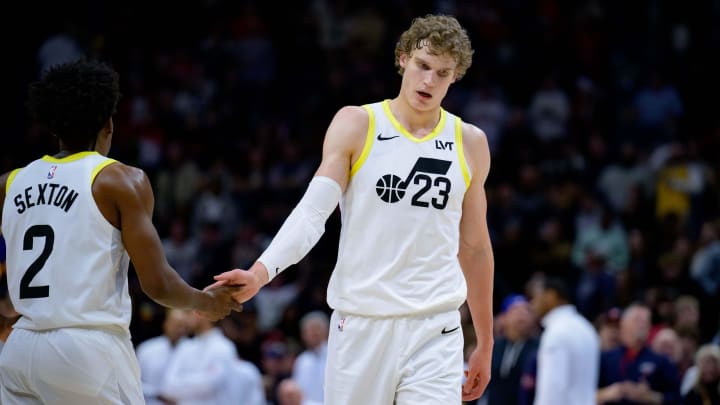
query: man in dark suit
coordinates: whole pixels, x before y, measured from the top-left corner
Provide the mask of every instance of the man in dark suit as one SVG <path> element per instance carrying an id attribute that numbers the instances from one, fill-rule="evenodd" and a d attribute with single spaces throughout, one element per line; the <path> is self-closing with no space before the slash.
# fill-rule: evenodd
<path id="1" fill-rule="evenodd" d="M 520 386 L 523 369 L 530 356 L 537 350 L 538 340 L 534 335 L 536 323 L 527 299 L 521 295 L 510 295 L 503 300 L 498 320 L 502 335 L 496 339 L 493 350 L 491 373 L 491 380 L 487 390 L 487 405 L 518 405 Z"/>
<path id="2" fill-rule="evenodd" d="M 651 325 L 651 313 L 649 308 L 641 304 L 633 304 L 625 310 L 620 321 L 620 339 L 622 343 L 620 347 L 603 352 L 601 357 L 599 383 L 600 388 L 597 394 L 597 403 L 603 405 L 680 404 L 681 400 L 677 367 L 664 356 L 653 352 L 646 344 Z"/>

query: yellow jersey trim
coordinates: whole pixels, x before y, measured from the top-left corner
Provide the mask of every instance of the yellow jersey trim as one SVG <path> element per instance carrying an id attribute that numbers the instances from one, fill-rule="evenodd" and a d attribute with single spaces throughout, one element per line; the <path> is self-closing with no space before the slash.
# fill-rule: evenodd
<path id="1" fill-rule="evenodd" d="M 96 177 L 102 169 L 103 169 L 109 165 L 117 162 L 116 160 L 112 159 L 107 159 L 96 166 L 91 173 L 90 182 L 91 186 L 93 184 Z"/>
<path id="2" fill-rule="evenodd" d="M 374 113 L 372 109 L 369 105 L 364 105 L 365 110 L 368 112 L 369 118 L 368 128 L 367 130 L 365 142 L 360 156 L 356 162 L 352 165 L 350 173 L 350 178 L 352 178 L 362 166 L 367 159 L 371 149 L 374 141 L 375 123 L 375 117 Z"/>
<path id="3" fill-rule="evenodd" d="M 83 151 L 85 152 L 80 152 L 69 155 L 62 158 L 57 158 L 47 155 L 43 156 L 41 160 L 52 163 L 66 163 L 76 161 L 93 154 L 99 154 L 95 151 Z"/>
<path id="4" fill-rule="evenodd" d="M 7 196 L 10 187 L 17 174 L 21 169 L 22 168 L 18 168 L 11 171 L 7 179 L 5 191 L 6 195 Z"/>
<path id="5" fill-rule="evenodd" d="M 440 109 L 440 120 L 436 126 L 429 134 L 422 138 L 418 138 L 414 136 L 404 127 L 397 120 L 390 109 L 389 100 L 385 99 L 382 103 L 382 106 L 385 113 L 393 126 L 403 135 L 407 138 L 413 141 L 418 143 L 426 141 L 432 139 L 440 133 L 444 127 L 446 119 L 446 114 L 443 108 Z"/>
<path id="6" fill-rule="evenodd" d="M 466 189 L 469 187 L 471 178 L 469 168 L 465 157 L 463 144 L 462 127 L 462 122 L 460 118 L 456 116 L 455 123 L 455 139 L 457 147 L 456 149 L 458 154 L 459 162 L 464 180 L 466 185 Z"/>

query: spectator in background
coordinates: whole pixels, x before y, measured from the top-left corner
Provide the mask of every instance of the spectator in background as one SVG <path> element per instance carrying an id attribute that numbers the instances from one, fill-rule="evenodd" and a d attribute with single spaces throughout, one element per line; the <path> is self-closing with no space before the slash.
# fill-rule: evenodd
<path id="1" fill-rule="evenodd" d="M 671 143 L 665 146 L 658 147 L 654 155 L 663 154 L 662 149 L 668 149 L 664 159 L 656 157 L 659 164 L 656 175 L 655 197 L 656 207 L 656 215 L 659 220 L 664 220 L 670 217 L 678 221 L 683 229 L 691 229 L 689 227 L 699 214 L 697 200 L 705 189 L 707 180 L 705 167 L 697 162 L 693 157 L 687 144 L 679 143 Z"/>
<path id="2" fill-rule="evenodd" d="M 718 236 L 718 227 L 714 222 L 707 221 L 702 224 L 700 235 L 698 241 L 698 249 L 693 253 L 690 265 L 690 274 L 703 288 L 709 297 L 717 297 L 720 290 L 720 240 Z"/>
<path id="3" fill-rule="evenodd" d="M 570 117 L 570 101 L 565 91 L 559 85 L 555 76 L 551 75 L 544 78 L 540 86 L 533 96 L 528 113 L 535 136 L 543 142 L 547 142 L 556 141 L 566 136 L 567 124 Z"/>
<path id="4" fill-rule="evenodd" d="M 497 320 L 502 335 L 494 343 L 491 370 L 491 378 L 486 395 L 488 405 L 517 405 L 519 396 L 520 381 L 524 366 L 530 356 L 537 350 L 538 342 L 532 335 L 535 320 L 529 303 L 523 295 L 511 294 L 503 300 L 499 316 Z"/>
<path id="5" fill-rule="evenodd" d="M 605 352 L 601 355 L 600 368 L 599 389 L 597 395 L 597 404 L 631 405 L 648 404 L 679 404 L 680 399 L 678 371 L 669 359 L 652 351 L 647 345 L 651 324 L 651 313 L 649 308 L 641 304 L 631 304 L 623 313 L 620 323 L 620 338 L 622 343 L 621 347 Z"/>
<path id="6" fill-rule="evenodd" d="M 289 279 L 286 275 L 281 275 L 269 283 L 266 288 L 261 289 L 251 302 L 256 305 L 258 317 L 258 325 L 261 332 L 266 332 L 276 327 L 280 321 L 285 310 L 297 297 L 300 292 L 299 286 L 297 282 Z"/>
<path id="7" fill-rule="evenodd" d="M 674 302 L 673 315 L 673 322 L 672 327 L 677 331 L 688 329 L 698 330 L 700 325 L 700 304 L 699 299 L 691 295 L 680 295 Z"/>
<path id="8" fill-rule="evenodd" d="M 292 377 L 302 389 L 304 398 L 321 403 L 323 402 L 323 395 L 324 379 L 327 356 L 327 342 L 329 331 L 329 318 L 326 313 L 319 311 L 313 311 L 303 316 L 300 321 L 301 337 L 306 349 L 295 359 L 293 368 Z"/>
<path id="9" fill-rule="evenodd" d="M 518 401 L 518 405 L 533 405 L 535 398 L 537 379 L 537 356 L 538 352 L 537 349 L 530 353 L 530 354 L 522 367 L 522 371 L 520 380 L 520 384 L 518 394 L 519 398 Z"/>
<path id="10" fill-rule="evenodd" d="M 640 141 L 650 144 L 663 139 L 668 139 L 675 133 L 678 120 L 684 112 L 683 103 L 675 86 L 667 82 L 663 74 L 658 71 L 652 71 L 646 78 L 646 83 L 636 91 L 633 103 L 633 114 L 635 122 L 639 131 Z"/>
<path id="11" fill-rule="evenodd" d="M 656 353 L 664 356 L 672 362 L 675 367 L 679 369 L 682 353 L 682 349 L 679 336 L 673 328 L 665 327 L 656 332 L 650 343 L 650 348 Z"/>
<path id="12" fill-rule="evenodd" d="M 234 403 L 245 405 L 267 405 L 264 384 L 262 375 L 256 365 L 244 359 L 239 358 L 232 362 L 230 369 L 230 378 L 227 384 L 229 393 L 228 398 L 232 398 Z"/>
<path id="13" fill-rule="evenodd" d="M 318 402 L 305 398 L 303 391 L 297 382 L 290 378 L 286 378 L 279 383 L 277 389 L 277 405 L 322 405 L 322 402 Z"/>
<path id="14" fill-rule="evenodd" d="M 157 200 L 156 198 L 157 215 L 161 222 L 168 222 L 174 214 L 188 216 L 192 210 L 192 203 L 197 194 L 202 174 L 196 162 L 186 154 L 185 145 L 180 142 L 170 142 L 165 149 L 165 160 L 155 178 Z"/>
<path id="15" fill-rule="evenodd" d="M 163 322 L 163 335 L 146 340 L 137 346 L 135 350 L 140 368 L 143 393 L 147 405 L 158 405 L 167 404 L 172 402 L 163 397 L 160 393 L 168 366 L 178 346 L 189 335 L 189 317 L 192 316 L 189 311 L 174 309 L 168 309 L 165 313 L 165 318 Z"/>
<path id="16" fill-rule="evenodd" d="M 621 345 L 619 328 L 619 324 L 622 312 L 620 308 L 615 307 L 610 309 L 600 316 L 597 322 L 598 333 L 600 338 L 601 350 L 602 352 L 614 349 Z"/>
<path id="17" fill-rule="evenodd" d="M 645 192 L 651 174 L 650 169 L 639 160 L 638 149 L 631 141 L 626 141 L 621 144 L 619 153 L 616 160 L 606 165 L 599 175 L 597 183 L 597 187 L 607 201 L 615 212 L 625 212 L 629 207 L 634 190 L 639 188 Z"/>
<path id="18" fill-rule="evenodd" d="M 599 252 L 595 252 L 593 247 L 588 247 L 585 257 L 586 262 L 581 270 L 580 279 L 576 289 L 576 305 L 579 312 L 585 317 L 590 320 L 594 320 L 598 316 L 611 308 L 616 301 L 617 290 L 616 279 L 607 269 L 605 255 Z"/>
<path id="19" fill-rule="evenodd" d="M 707 344 L 700 348 L 695 356 L 695 362 L 693 374 L 695 377 L 690 390 L 684 396 L 684 405 L 720 405 L 720 346 L 713 344 Z"/>
<path id="20" fill-rule="evenodd" d="M 76 61 L 84 56 L 84 51 L 78 39 L 78 26 L 68 23 L 63 23 L 61 27 L 53 33 L 44 39 L 39 48 L 36 55 L 38 66 L 38 76 L 51 67 L 59 64 Z"/>
<path id="21" fill-rule="evenodd" d="M 198 242 L 194 238 L 190 236 L 186 222 L 182 217 L 175 217 L 170 224 L 169 236 L 163 238 L 163 246 L 168 261 L 176 270 L 179 275 L 187 282 L 192 282 L 197 275 L 197 270 Z"/>
<path id="22" fill-rule="evenodd" d="M 194 336 L 179 345 L 169 362 L 160 392 L 161 396 L 174 402 L 178 405 L 223 405 L 231 403 L 238 399 L 232 397 L 233 392 L 230 385 L 236 383 L 231 379 L 234 375 L 233 367 L 238 357 L 234 344 L 222 334 L 221 330 L 213 322 L 194 313 L 189 318 L 191 330 Z"/>
<path id="23" fill-rule="evenodd" d="M 509 110 L 506 102 L 501 95 L 501 91 L 498 87 L 487 83 L 478 87 L 476 91 L 470 94 L 463 111 L 464 116 L 467 121 L 483 129 L 488 139 L 489 146 L 491 151 L 496 151 L 498 146 L 501 142 L 503 130 L 509 117 Z"/>
<path id="24" fill-rule="evenodd" d="M 588 261 L 587 256 L 589 252 L 600 255 L 604 260 L 605 266 L 610 274 L 615 274 L 626 269 L 629 262 L 629 251 L 627 234 L 622 224 L 610 207 L 604 204 L 600 204 L 601 215 L 597 222 L 589 224 L 579 229 L 573 246 L 572 258 L 573 264 L 579 268 L 584 268 Z"/>
<path id="25" fill-rule="evenodd" d="M 541 336 L 537 359 L 537 381 L 534 405 L 556 405 L 560 404 L 595 405 L 595 395 L 598 379 L 598 370 L 600 350 L 600 343 L 598 335 L 590 322 L 577 312 L 571 301 L 571 292 L 565 280 L 557 278 L 548 278 L 543 281 L 541 290 L 532 299 L 533 308 L 541 319 L 544 330 Z"/>
<path id="26" fill-rule="evenodd" d="M 236 206 L 231 196 L 226 173 L 224 168 L 220 167 L 217 172 L 211 175 L 197 198 L 194 202 L 193 213 L 193 226 L 196 231 L 201 229 L 204 224 L 212 223 L 217 225 L 222 239 L 226 240 L 232 237 L 236 231 L 239 218 Z"/>
<path id="27" fill-rule="evenodd" d="M 265 390 L 268 401 L 272 403 L 277 402 L 278 388 L 281 382 L 286 379 L 291 378 L 292 372 L 293 359 L 287 345 L 281 341 L 266 341 L 262 346 L 262 352 L 261 367 L 263 374 Z"/>

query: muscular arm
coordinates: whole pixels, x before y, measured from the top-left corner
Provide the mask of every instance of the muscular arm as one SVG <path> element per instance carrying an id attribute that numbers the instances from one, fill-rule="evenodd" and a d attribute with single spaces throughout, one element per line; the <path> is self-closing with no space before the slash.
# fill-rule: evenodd
<path id="1" fill-rule="evenodd" d="M 368 114 L 363 107 L 347 106 L 338 111 L 328 128 L 324 142 L 322 160 L 314 176 L 323 176 L 331 178 L 339 183 L 344 193 L 349 181 L 351 165 L 358 159 L 364 145 L 368 125 Z"/>
<path id="2" fill-rule="evenodd" d="M 100 210 L 110 223 L 121 230 L 123 243 L 132 261 L 143 291 L 152 299 L 163 306 L 184 309 L 194 309 L 205 310 L 213 304 L 211 298 L 186 284 L 173 268 L 168 263 L 158 234 L 152 222 L 154 198 L 149 180 L 143 170 L 117 163 L 104 168 L 97 176 L 93 186 L 93 194 Z"/>
<path id="3" fill-rule="evenodd" d="M 481 394 L 484 386 L 482 381 L 487 368 L 487 377 L 489 381 L 489 364 L 492 353 L 493 339 L 493 313 L 492 306 L 493 294 L 494 260 L 486 218 L 487 204 L 484 186 L 490 168 L 490 156 L 488 144 L 484 133 L 474 126 L 463 124 L 463 139 L 468 163 L 472 172 L 472 180 L 463 200 L 463 212 L 460 225 L 459 261 L 466 280 L 468 289 L 467 302 L 473 322 L 474 329 L 477 339 L 477 347 L 469 360 L 468 382 L 472 384 L 473 374 L 481 379 L 479 392 L 471 395 Z"/>

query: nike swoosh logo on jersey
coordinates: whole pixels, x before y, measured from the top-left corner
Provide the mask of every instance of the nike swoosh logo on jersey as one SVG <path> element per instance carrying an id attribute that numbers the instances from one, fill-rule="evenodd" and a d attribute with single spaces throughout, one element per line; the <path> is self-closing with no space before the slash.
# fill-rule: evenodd
<path id="1" fill-rule="evenodd" d="M 458 326 L 454 328 L 449 330 L 446 330 L 445 326 L 441 332 L 441 334 L 446 335 L 444 334 L 449 334 L 459 329 L 461 327 L 459 326 Z"/>
<path id="2" fill-rule="evenodd" d="M 377 140 L 381 141 L 388 140 L 396 138 L 400 137 L 399 136 L 383 137 L 381 132 L 377 136 Z"/>

